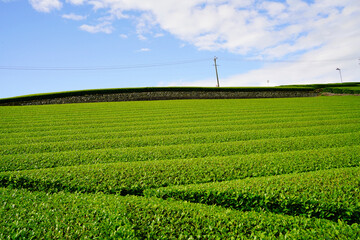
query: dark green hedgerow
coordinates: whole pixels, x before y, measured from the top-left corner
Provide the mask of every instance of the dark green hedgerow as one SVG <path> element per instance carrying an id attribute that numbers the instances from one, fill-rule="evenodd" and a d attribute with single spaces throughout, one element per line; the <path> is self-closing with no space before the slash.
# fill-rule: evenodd
<path id="1" fill-rule="evenodd" d="M 218 205 L 242 211 L 249 211 L 253 210 L 261 212 L 264 211 L 293 215 L 301 215 L 307 217 L 315 217 L 337 221 L 340 219 L 351 224 L 354 223 L 360 223 L 360 167 L 353 168 L 343 168 L 296 174 L 254 178 L 216 183 L 198 184 L 194 185 L 178 186 L 147 190 L 145 192 L 145 196 L 155 196 L 166 199 L 171 198 L 193 202 Z"/>
<path id="2" fill-rule="evenodd" d="M 336 148 L 330 148 L 311 150 L 261 154 L 239 155 L 224 157 L 212 157 L 196 159 L 182 159 L 162 161 L 124 162 L 107 164 L 89 165 L 9 172 L 0 172 L 0 187 L 25 188 L 32 190 L 38 190 L 50 192 L 66 191 L 73 192 L 98 192 L 122 194 L 134 194 L 141 195 L 145 189 L 177 185 L 201 183 L 239 179 L 250 177 L 269 176 L 289 173 L 304 172 L 335 168 L 360 166 L 360 145 L 348 147 Z"/>
<path id="3" fill-rule="evenodd" d="M 199 87 L 148 87 L 144 88 L 131 88 L 109 89 L 102 89 L 84 90 L 76 91 L 58 92 L 41 94 L 37 94 L 21 96 L 9 98 L 0 99 L 0 103 L 4 103 L 24 101 L 35 100 L 39 100 L 59 98 L 66 97 L 81 96 L 101 94 L 131 93 L 152 92 L 191 92 L 195 91 L 206 92 L 247 92 L 280 91 L 292 91 L 309 92 L 315 89 L 312 87 L 240 87 L 227 87 L 223 88 Z"/>
<path id="4" fill-rule="evenodd" d="M 325 88 L 324 87 L 323 92 L 327 92 L 339 94 L 360 94 L 360 86 L 356 86 L 358 87 L 331 87 Z"/>
<path id="5" fill-rule="evenodd" d="M 81 151 L 75 151 L 47 153 L 6 155 L 1 156 L 1 160 L 0 171 L 8 171 L 32 169 L 88 164 L 119 162 L 146 161 L 194 158 L 209 157 L 213 156 L 246 155 L 256 153 L 283 152 L 289 151 L 318 149 L 336 147 L 352 146 L 360 144 L 360 132 L 335 134 L 315 136 L 280 138 L 243 141 L 218 143 L 194 144 L 190 144 L 128 148 L 116 149 L 100 149 Z"/>
<path id="6" fill-rule="evenodd" d="M 283 85 L 283 87 L 311 87 L 317 89 L 321 89 L 329 87 L 349 87 L 356 86 L 360 85 L 360 82 L 344 82 L 342 83 L 334 83 L 320 84 L 316 84 L 298 85 Z"/>
<path id="7" fill-rule="evenodd" d="M 106 239 L 255 239 L 355 239 L 360 237 L 359 225 L 355 224 L 350 226 L 340 221 L 336 223 L 330 221 L 311 218 L 294 217 L 269 213 L 245 212 L 240 212 L 219 207 L 206 205 L 149 198 L 130 196 L 124 197 L 100 194 L 71 194 L 67 193 L 49 194 L 42 192 L 31 192 L 20 190 L 0 189 L 0 197 L 2 204 L 0 208 L 1 239 L 85 239 L 89 238 Z"/>

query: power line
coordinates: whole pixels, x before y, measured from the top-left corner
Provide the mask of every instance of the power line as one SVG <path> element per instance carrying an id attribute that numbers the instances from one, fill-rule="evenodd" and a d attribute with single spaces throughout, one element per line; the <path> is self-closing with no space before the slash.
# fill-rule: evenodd
<path id="1" fill-rule="evenodd" d="M 208 57 L 207 59 L 182 60 L 182 61 L 167 62 L 150 64 L 141 64 L 131 65 L 109 66 L 102 66 L 80 67 L 54 67 L 32 66 L 0 66 L 0 70 L 10 70 L 33 71 L 87 71 L 116 70 L 137 69 L 146 68 L 161 67 L 177 65 L 181 65 L 199 62 L 202 62 L 209 61 Z"/>
<path id="2" fill-rule="evenodd" d="M 178 61 L 147 64 L 122 65 L 106 66 L 96 66 L 74 67 L 61 67 L 29 66 L 0 66 L 0 70 L 28 71 L 97 71 L 116 70 L 137 69 L 141 69 L 158 67 L 162 67 L 189 64 L 199 62 L 206 62 L 211 60 L 208 58 L 201 59 L 183 60 Z M 221 58 L 222 61 L 245 62 L 256 62 L 283 63 L 281 62 L 290 63 L 303 63 L 330 62 L 349 61 L 353 61 L 356 59 L 339 59 L 317 60 L 272 60 L 262 59 L 240 58 L 228 58 L 224 57 L 226 58 Z"/>
<path id="3" fill-rule="evenodd" d="M 317 60 L 290 60 L 292 59 L 284 60 L 279 60 L 273 59 L 275 60 L 264 59 L 260 59 L 242 58 L 222 58 L 222 61 L 244 62 L 260 62 L 279 63 L 283 63 L 281 62 L 290 63 L 313 63 L 320 62 L 318 63 L 327 62 L 331 62 L 348 61 L 352 61 L 356 60 L 354 58 L 340 59 L 335 59 Z"/>

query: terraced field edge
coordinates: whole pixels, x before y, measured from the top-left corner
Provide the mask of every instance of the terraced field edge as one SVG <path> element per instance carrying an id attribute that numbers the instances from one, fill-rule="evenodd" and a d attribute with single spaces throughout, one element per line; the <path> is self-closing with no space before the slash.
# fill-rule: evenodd
<path id="1" fill-rule="evenodd" d="M 229 99 L 252 98 L 275 98 L 298 97 L 310 97 L 317 96 L 318 94 L 313 87 L 266 87 L 228 88 L 184 87 L 155 87 L 153 88 L 134 88 L 112 89 L 103 89 L 91 90 L 75 91 L 40 94 L 21 96 L 12 98 L 0 99 L 0 106 L 31 105 L 57 104 L 74 103 L 97 102 L 139 101 L 154 100 L 196 99 Z"/>

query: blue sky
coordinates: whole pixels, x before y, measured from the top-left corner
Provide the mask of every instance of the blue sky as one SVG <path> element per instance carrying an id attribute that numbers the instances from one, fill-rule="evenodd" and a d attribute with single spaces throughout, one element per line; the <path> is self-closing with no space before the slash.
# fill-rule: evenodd
<path id="1" fill-rule="evenodd" d="M 339 82 L 339 73 L 334 69 L 341 68 L 344 81 L 360 81 L 360 0 L 314 0 L 310 1 L 294 0 L 281 1 L 245 0 L 87 0 L 0 0 L 0 98 L 38 93 L 85 89 L 166 86 L 216 86 L 216 81 L 213 58 L 218 57 L 220 86 L 255 86 Z"/>

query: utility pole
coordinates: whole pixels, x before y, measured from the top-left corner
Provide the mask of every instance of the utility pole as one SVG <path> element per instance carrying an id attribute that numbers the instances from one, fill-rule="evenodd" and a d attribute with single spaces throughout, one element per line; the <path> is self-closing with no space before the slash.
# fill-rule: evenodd
<path id="1" fill-rule="evenodd" d="M 339 71 L 341 83 L 342 83 L 342 78 L 341 69 L 339 68 L 335 69 Z"/>
<path id="2" fill-rule="evenodd" d="M 217 63 L 216 62 L 217 58 L 215 55 L 214 60 L 214 64 L 216 73 L 217 83 L 217 87 L 220 87 L 218 74 L 217 67 Z"/>

